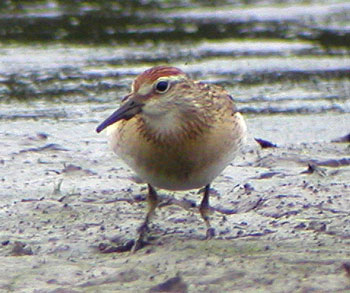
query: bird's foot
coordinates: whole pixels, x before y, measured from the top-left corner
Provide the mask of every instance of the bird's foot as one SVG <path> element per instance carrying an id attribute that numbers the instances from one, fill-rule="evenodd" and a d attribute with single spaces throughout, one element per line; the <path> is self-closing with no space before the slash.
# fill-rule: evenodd
<path id="1" fill-rule="evenodd" d="M 143 248 L 147 243 L 148 242 L 145 242 L 143 238 L 140 237 L 136 240 L 135 240 L 134 244 L 131 250 L 132 253 L 134 253 L 139 250 Z"/>
<path id="2" fill-rule="evenodd" d="M 206 239 L 208 240 L 213 238 L 214 236 L 215 238 L 215 229 L 213 228 L 208 228 L 206 234 Z"/>
<path id="3" fill-rule="evenodd" d="M 148 223 L 145 221 L 137 230 L 138 234 L 138 237 L 135 241 L 133 246 L 131 250 L 133 253 L 140 249 L 144 247 L 147 243 L 145 240 L 145 238 L 150 230 L 148 226 Z"/>

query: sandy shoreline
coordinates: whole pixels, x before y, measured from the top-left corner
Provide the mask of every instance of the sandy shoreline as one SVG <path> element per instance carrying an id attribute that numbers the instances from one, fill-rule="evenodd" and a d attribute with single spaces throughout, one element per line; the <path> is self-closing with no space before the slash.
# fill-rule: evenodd
<path id="1" fill-rule="evenodd" d="M 159 209 L 153 222 L 154 242 L 134 255 L 129 253 L 101 254 L 97 247 L 102 243 L 122 242 L 134 237 L 136 229 L 144 215 L 145 186 L 130 181 L 132 175 L 108 149 L 105 136 L 96 134 L 93 130 L 102 113 L 98 113 L 96 117 L 80 117 L 58 122 L 51 120 L 2 121 L 1 162 L 2 175 L 1 204 L 1 250 L 0 287 L 2 291 L 31 292 L 54 292 L 146 291 L 160 283 L 179 275 L 172 286 L 191 292 L 214 292 L 219 289 L 254 292 L 258 290 L 273 292 L 302 292 L 314 290 L 321 292 L 350 290 L 350 280 L 344 268 L 350 260 L 349 238 L 350 168 L 347 164 L 339 167 L 319 166 L 322 172 L 306 173 L 308 160 L 323 162 L 327 159 L 340 160 L 349 156 L 348 144 L 330 143 L 331 139 L 345 135 L 346 125 L 350 125 L 349 116 L 337 114 L 278 117 L 247 117 L 251 140 L 243 155 L 224 171 L 213 184 L 212 207 L 229 210 L 232 214 L 213 213 L 212 222 L 219 235 L 213 240 L 204 241 L 205 226 L 195 208 L 185 209 L 175 204 Z M 195 191 L 174 193 L 160 192 L 163 196 L 174 196 L 181 202 L 184 198 L 198 204 L 201 198 Z M 253 142 L 252 137 L 262 137 L 277 144 L 279 148 L 261 149 Z M 299 130 L 289 125 L 301 125 Z M 305 137 L 306 127 L 309 131 Z"/>

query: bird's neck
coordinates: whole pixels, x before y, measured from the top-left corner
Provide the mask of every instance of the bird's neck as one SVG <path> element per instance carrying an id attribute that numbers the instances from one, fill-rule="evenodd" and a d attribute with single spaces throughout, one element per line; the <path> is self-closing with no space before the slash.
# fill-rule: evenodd
<path id="1" fill-rule="evenodd" d="M 194 139 L 200 135 L 205 132 L 208 127 L 204 122 L 199 119 L 195 113 L 188 114 L 177 112 L 168 111 L 170 112 L 156 117 L 152 116 L 144 115 L 141 117 L 143 125 L 145 135 L 149 135 L 153 139 L 159 140 L 171 143 L 175 140 L 178 142 L 188 139 Z"/>

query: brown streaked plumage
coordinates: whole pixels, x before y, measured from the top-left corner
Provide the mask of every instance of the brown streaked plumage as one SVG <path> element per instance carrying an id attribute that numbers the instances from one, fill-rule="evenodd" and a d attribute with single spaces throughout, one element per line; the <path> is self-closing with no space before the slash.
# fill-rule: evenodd
<path id="1" fill-rule="evenodd" d="M 137 92 L 141 85 L 145 83 L 152 83 L 158 79 L 158 78 L 163 77 L 174 75 L 184 75 L 184 73 L 179 69 L 174 67 L 158 66 L 159 67 L 154 67 L 147 70 L 140 75 L 134 80 L 133 85 L 133 89 L 136 93 Z"/>
<path id="2" fill-rule="evenodd" d="M 210 184 L 234 158 L 246 138 L 246 126 L 243 118 L 237 110 L 231 97 L 223 88 L 214 85 L 210 85 L 192 80 L 181 70 L 175 67 L 159 66 L 147 70 L 136 78 L 132 86 L 132 92 L 124 98 L 121 107 L 97 127 L 97 132 L 107 129 L 111 146 L 115 153 L 121 157 L 148 185 L 148 196 L 149 210 L 145 220 L 139 230 L 140 234 L 134 248 L 139 249 L 148 229 L 148 223 L 158 203 L 157 194 L 154 187 L 170 190 L 185 190 L 205 187 L 204 196 L 200 206 L 200 212 L 207 225 L 207 238 L 211 238 L 214 234 L 214 230 L 210 225 L 208 216 L 209 204 L 209 192 Z"/>

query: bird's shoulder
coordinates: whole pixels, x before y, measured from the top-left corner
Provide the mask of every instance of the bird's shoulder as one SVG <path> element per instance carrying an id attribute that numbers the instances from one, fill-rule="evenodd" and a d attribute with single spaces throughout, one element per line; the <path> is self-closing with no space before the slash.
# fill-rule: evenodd
<path id="1" fill-rule="evenodd" d="M 205 92 L 206 92 L 205 98 L 210 101 L 215 105 L 217 106 L 218 110 L 231 109 L 233 113 L 237 112 L 237 107 L 236 109 L 234 98 L 230 95 L 226 89 L 218 85 L 205 83 L 200 81 L 199 80 L 196 84 L 196 85 L 200 91 Z"/>

